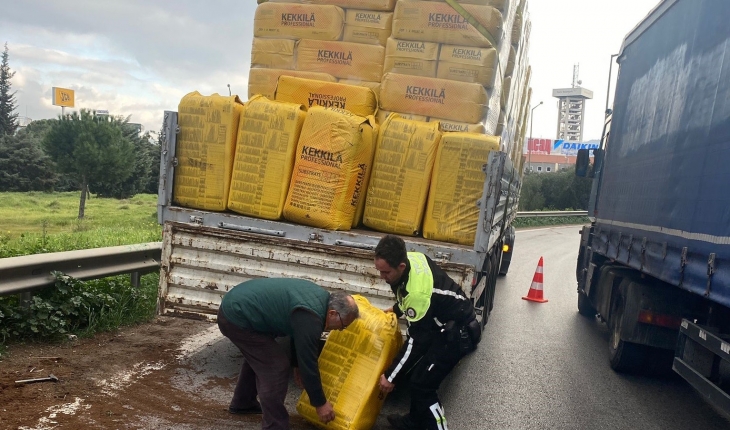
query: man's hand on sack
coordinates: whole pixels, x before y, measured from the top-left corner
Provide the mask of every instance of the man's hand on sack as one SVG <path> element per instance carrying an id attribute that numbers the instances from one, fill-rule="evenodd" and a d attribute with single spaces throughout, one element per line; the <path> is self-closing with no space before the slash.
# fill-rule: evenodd
<path id="1" fill-rule="evenodd" d="M 325 424 L 335 419 L 335 415 L 332 404 L 328 401 L 320 407 L 316 407 L 316 411 L 321 422 Z"/>
<path id="2" fill-rule="evenodd" d="M 384 374 L 381 374 L 379 385 L 379 386 L 381 393 L 387 393 L 385 394 L 392 392 L 395 387 L 395 384 L 391 383 L 385 376 Z"/>

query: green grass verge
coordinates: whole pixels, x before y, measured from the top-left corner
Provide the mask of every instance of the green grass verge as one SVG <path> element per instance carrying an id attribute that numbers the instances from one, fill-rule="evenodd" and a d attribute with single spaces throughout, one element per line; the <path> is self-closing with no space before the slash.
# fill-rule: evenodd
<path id="1" fill-rule="evenodd" d="M 518 218 L 514 219 L 513 226 L 516 228 L 545 226 L 570 225 L 590 224 L 590 219 L 586 216 L 575 216 L 573 217 L 540 217 Z"/>
<path id="2" fill-rule="evenodd" d="M 79 193 L 14 193 L 2 192 L 0 196 L 0 219 L 4 220 L 0 232 L 0 258 L 35 254 L 141 243 L 161 240 L 161 228 L 157 223 L 156 207 L 157 197 L 153 195 L 139 195 L 127 200 L 90 198 L 87 202 L 84 220 L 77 220 L 79 199 Z M 132 286 L 128 275 L 83 282 L 58 274 L 56 285 L 33 294 L 31 300 L 22 303 L 18 295 L 0 297 L 0 355 L 5 352 L 8 344 L 17 342 L 62 339 L 67 333 L 82 337 L 150 320 L 155 314 L 158 283 L 158 274 L 144 275 L 138 288 Z"/>
<path id="3" fill-rule="evenodd" d="M 16 193 L 2 192 L 0 196 L 0 217 L 3 221 L 0 231 L 0 258 L 50 252 L 54 252 L 141 243 L 161 240 L 161 228 L 157 223 L 157 197 L 153 195 L 138 195 L 130 199 L 124 200 L 93 198 L 87 199 L 84 219 L 78 220 L 79 193 Z"/>

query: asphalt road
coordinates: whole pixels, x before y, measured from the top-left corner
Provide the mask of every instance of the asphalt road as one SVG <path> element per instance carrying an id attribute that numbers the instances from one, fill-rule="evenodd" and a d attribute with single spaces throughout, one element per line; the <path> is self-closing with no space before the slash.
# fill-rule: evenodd
<path id="1" fill-rule="evenodd" d="M 513 259 L 509 274 L 498 281 L 494 308 L 478 350 L 462 362 L 442 386 L 441 393 L 450 430 L 473 429 L 698 429 L 709 430 L 730 428 L 730 423 L 707 405 L 686 382 L 676 376 L 662 379 L 617 374 L 608 365 L 608 332 L 606 326 L 597 320 L 578 315 L 575 273 L 579 236 L 579 226 L 518 231 Z M 544 257 L 544 295 L 550 302 L 541 304 L 521 300 L 528 292 L 540 256 Z"/>
<path id="2" fill-rule="evenodd" d="M 578 226 L 518 231 L 511 271 L 498 281 L 494 307 L 479 349 L 463 360 L 444 383 L 440 391 L 450 430 L 513 429 L 640 429 L 644 430 L 729 429 L 730 423 L 707 405 L 686 382 L 677 377 L 658 379 L 617 374 L 610 369 L 608 361 L 608 330 L 599 320 L 580 316 L 577 311 L 575 268 L 579 239 Z M 181 362 L 186 366 L 172 382 L 176 389 L 221 405 L 227 405 L 242 358 L 233 345 L 221 335 L 214 324 L 184 342 L 181 347 Z M 389 429 L 385 415 L 408 412 L 408 388 L 400 385 L 386 400 L 373 430 Z M 544 257 L 544 295 L 550 302 L 539 304 L 520 299 L 528 292 L 540 256 Z M 292 382 L 287 398 L 293 430 L 311 430 L 315 428 L 296 413 L 295 406 L 301 392 Z M 259 428 L 256 418 L 237 425 L 243 428 Z M 209 426 L 192 426 L 184 428 L 223 428 L 220 423 Z M 221 385 L 210 381 L 231 381 Z"/>

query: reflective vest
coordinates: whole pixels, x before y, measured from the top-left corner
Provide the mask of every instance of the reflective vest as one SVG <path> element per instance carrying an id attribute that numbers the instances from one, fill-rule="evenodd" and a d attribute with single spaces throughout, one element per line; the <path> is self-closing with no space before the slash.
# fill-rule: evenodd
<path id="1" fill-rule="evenodd" d="M 434 283 L 432 273 L 427 260 L 424 254 L 416 252 L 408 252 L 407 255 L 410 265 L 408 281 L 405 287 L 408 295 L 402 295 L 402 289 L 399 289 L 396 296 L 399 307 L 405 316 L 408 322 L 412 323 L 421 320 L 426 314 L 430 306 Z"/>

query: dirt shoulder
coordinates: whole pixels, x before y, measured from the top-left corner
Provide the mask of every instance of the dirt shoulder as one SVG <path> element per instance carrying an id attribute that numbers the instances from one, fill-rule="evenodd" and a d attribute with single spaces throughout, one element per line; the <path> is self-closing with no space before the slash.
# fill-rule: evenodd
<path id="1" fill-rule="evenodd" d="M 29 430 L 94 428 L 103 429 L 253 429 L 260 428 L 260 416 L 238 416 L 229 414 L 227 408 L 242 360 L 241 355 L 229 341 L 221 336 L 215 324 L 170 317 L 157 317 L 150 323 L 96 336 L 51 345 L 37 344 L 14 345 L 0 361 L 0 428 Z M 295 406 L 301 391 L 292 384 L 287 397 L 287 407 L 292 415 L 291 424 L 294 429 L 315 429 L 296 414 Z M 396 394 L 394 403 L 388 399 L 375 428 L 388 428 L 383 417 L 388 413 L 407 411 L 404 399 Z M 29 384 L 15 384 L 16 380 L 43 377 L 54 374 L 60 381 Z"/>

